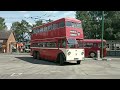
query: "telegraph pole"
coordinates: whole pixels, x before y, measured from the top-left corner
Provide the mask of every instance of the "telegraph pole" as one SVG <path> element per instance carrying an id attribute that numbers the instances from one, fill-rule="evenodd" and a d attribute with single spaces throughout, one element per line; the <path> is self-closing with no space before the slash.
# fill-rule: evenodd
<path id="1" fill-rule="evenodd" d="M 101 38 L 102 42 L 102 56 L 101 54 L 103 60 L 103 41 L 104 29 L 104 11 L 102 11 L 102 40 Z"/>

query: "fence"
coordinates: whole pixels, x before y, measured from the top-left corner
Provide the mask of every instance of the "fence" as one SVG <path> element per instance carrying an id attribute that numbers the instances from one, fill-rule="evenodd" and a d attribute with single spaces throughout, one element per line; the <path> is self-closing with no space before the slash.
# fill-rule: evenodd
<path id="1" fill-rule="evenodd" d="M 107 40 L 107 56 L 120 56 L 120 40 Z"/>

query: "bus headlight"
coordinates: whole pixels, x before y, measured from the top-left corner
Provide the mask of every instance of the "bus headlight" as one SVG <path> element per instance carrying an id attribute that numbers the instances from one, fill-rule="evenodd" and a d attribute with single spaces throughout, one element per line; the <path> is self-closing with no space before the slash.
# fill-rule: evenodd
<path id="1" fill-rule="evenodd" d="M 70 53 L 72 52 L 68 52 L 68 55 L 72 54 Z"/>
<path id="2" fill-rule="evenodd" d="M 85 53 L 83 52 L 80 54 L 83 55 Z"/>

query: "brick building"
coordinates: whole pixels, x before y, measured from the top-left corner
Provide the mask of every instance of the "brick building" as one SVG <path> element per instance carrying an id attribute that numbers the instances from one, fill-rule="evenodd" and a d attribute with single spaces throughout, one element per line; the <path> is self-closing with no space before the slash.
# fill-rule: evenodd
<path id="1" fill-rule="evenodd" d="M 4 53 L 2 52 L 8 53 L 12 52 L 12 46 L 15 47 L 16 47 L 16 41 L 14 36 L 12 32 L 10 31 L 0 31 L 0 53 Z"/>

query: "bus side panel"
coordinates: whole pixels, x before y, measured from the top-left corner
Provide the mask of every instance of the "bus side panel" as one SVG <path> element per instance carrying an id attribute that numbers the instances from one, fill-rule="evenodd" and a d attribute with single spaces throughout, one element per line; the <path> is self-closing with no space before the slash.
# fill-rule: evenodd
<path id="1" fill-rule="evenodd" d="M 47 55 L 48 53 L 46 49 L 41 49 L 40 52 L 40 58 L 43 59 L 47 59 Z"/>
<path id="2" fill-rule="evenodd" d="M 42 49 L 40 52 L 40 56 L 43 60 L 44 59 L 52 61 L 55 61 L 59 52 L 61 52 L 57 49 L 49 49 L 45 48 L 47 49 Z"/>
<path id="3" fill-rule="evenodd" d="M 85 57 L 89 57 L 89 48 L 84 48 L 85 53 Z"/>
<path id="4" fill-rule="evenodd" d="M 101 50 L 99 48 L 95 47 L 91 48 L 93 47 L 89 48 L 85 47 L 84 50 L 85 48 L 85 57 L 90 57 L 89 53 L 90 55 L 90 52 L 95 52 L 97 55 L 97 50 Z"/>
<path id="5" fill-rule="evenodd" d="M 55 61 L 59 52 L 61 52 L 57 49 L 47 49 L 46 52 L 47 52 L 46 57 L 46 59 L 53 61 Z"/>

